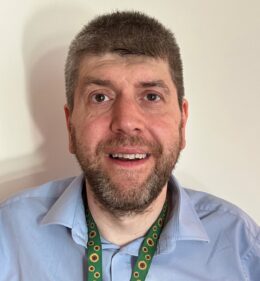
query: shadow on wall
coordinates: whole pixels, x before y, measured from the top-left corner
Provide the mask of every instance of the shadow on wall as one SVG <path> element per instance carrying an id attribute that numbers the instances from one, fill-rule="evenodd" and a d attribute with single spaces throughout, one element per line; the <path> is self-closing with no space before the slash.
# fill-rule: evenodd
<path id="1" fill-rule="evenodd" d="M 23 40 L 23 54 L 26 79 L 28 102 L 28 110 L 30 111 L 31 117 L 42 138 L 42 142 L 36 151 L 29 155 L 6 161 L 0 165 L 1 166 L 7 165 L 8 169 L 15 172 L 3 176 L 0 182 L 1 198 L 2 200 L 11 194 L 23 188 L 28 187 L 35 186 L 51 179 L 71 176 L 79 173 L 79 169 L 73 156 L 68 153 L 67 136 L 63 107 L 65 103 L 64 70 L 64 64 L 69 43 L 78 31 L 91 17 L 86 9 L 81 7 L 67 7 L 64 4 L 59 7 L 57 6 L 40 11 L 33 16 L 25 26 Z M 37 135 L 38 132 L 32 132 L 32 137 Z"/>

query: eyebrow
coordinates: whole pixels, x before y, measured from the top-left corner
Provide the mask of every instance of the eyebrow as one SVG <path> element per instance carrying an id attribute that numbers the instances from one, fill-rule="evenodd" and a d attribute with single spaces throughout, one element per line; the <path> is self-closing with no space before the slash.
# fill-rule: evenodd
<path id="1" fill-rule="evenodd" d="M 137 83 L 139 84 L 143 87 L 153 87 L 157 86 L 161 87 L 165 87 L 165 83 L 161 80 L 155 80 L 150 81 L 146 81 Z"/>
<path id="2" fill-rule="evenodd" d="M 92 84 L 100 86 L 108 86 L 112 87 L 113 84 L 112 84 L 110 80 L 106 80 L 90 77 L 85 77 L 84 82 L 84 86 L 88 86 Z"/>
<path id="3" fill-rule="evenodd" d="M 167 92 L 165 93 L 169 93 L 169 89 L 168 87 L 163 80 L 154 80 L 150 81 L 142 81 L 137 83 L 137 87 L 145 88 L 149 88 L 156 87 L 162 88 Z"/>

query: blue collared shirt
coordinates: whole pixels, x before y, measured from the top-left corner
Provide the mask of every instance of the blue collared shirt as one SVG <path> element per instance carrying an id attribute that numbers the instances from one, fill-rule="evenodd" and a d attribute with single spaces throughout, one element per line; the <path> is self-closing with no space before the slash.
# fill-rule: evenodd
<path id="1" fill-rule="evenodd" d="M 167 223 L 162 232 L 152 264 L 147 276 L 146 281 L 235 281 L 260 281 L 260 229 L 246 214 L 236 207 L 220 199 L 205 193 L 183 189 L 173 177 L 169 183 L 169 195 L 172 207 L 169 214 Z M 0 205 L 0 281 L 75 281 L 86 280 L 87 270 L 87 261 L 85 255 L 87 236 L 87 228 L 82 197 L 83 176 L 48 183 L 36 188 L 25 191 L 11 198 Z M 142 238 L 140 238 L 121 248 L 102 239 L 103 259 L 103 280 L 124 281 L 130 280 L 133 265 L 137 257 Z"/>

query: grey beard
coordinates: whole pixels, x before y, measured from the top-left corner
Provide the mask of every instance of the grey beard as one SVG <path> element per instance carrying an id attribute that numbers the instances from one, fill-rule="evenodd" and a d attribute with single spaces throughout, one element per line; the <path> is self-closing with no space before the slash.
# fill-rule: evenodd
<path id="1" fill-rule="evenodd" d="M 87 183 L 87 188 L 90 188 L 96 201 L 104 208 L 115 216 L 120 217 L 144 212 L 147 208 L 159 195 L 166 184 L 179 157 L 181 140 L 179 139 L 172 147 L 171 151 L 168 151 L 168 155 L 162 155 L 162 147 L 158 144 L 147 144 L 149 148 L 153 151 L 152 155 L 155 157 L 156 163 L 154 168 L 144 182 L 140 183 L 136 177 L 129 171 L 121 170 L 125 182 L 131 183 L 131 189 L 120 188 L 120 186 L 112 181 L 105 171 L 103 171 L 99 164 L 100 155 L 102 155 L 103 147 L 108 145 L 116 146 L 124 144 L 129 144 L 133 145 L 142 144 L 146 143 L 138 137 L 120 137 L 98 145 L 95 160 L 91 159 L 83 145 L 76 141 L 75 132 L 73 132 L 72 137 L 77 159 L 85 175 Z"/>
<path id="2" fill-rule="evenodd" d="M 114 184 L 104 172 L 98 169 L 85 169 L 84 172 L 88 188 L 90 188 L 96 200 L 111 213 L 118 217 L 140 213 L 143 213 L 147 208 L 159 195 L 169 179 L 171 172 L 174 167 L 172 163 L 163 161 L 157 165 L 148 177 L 145 182 L 139 184 L 138 180 L 132 180 L 131 173 L 127 174 L 124 173 L 125 181 L 130 181 L 132 185 L 130 190 L 124 190 Z"/>

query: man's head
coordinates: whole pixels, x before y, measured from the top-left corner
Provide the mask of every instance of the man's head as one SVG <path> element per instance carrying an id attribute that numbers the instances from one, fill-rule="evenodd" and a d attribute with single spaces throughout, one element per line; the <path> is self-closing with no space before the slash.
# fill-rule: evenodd
<path id="1" fill-rule="evenodd" d="M 72 43 L 67 63 L 67 70 L 66 74 L 67 84 L 68 103 L 65 107 L 71 152 L 75 154 L 88 182 L 89 189 L 100 204 L 114 214 L 119 215 L 135 212 L 142 212 L 156 199 L 165 187 L 178 158 L 180 151 L 185 147 L 185 128 L 187 117 L 187 103 L 183 96 L 181 65 L 179 50 L 170 32 L 165 29 L 156 21 L 138 13 L 127 13 L 123 12 L 97 18 L 84 28 Z M 179 92 L 176 80 L 180 83 L 181 95 Z M 163 46 L 163 39 L 168 47 Z M 176 65 L 168 66 L 176 61 Z"/>
<path id="2" fill-rule="evenodd" d="M 74 100 L 74 94 L 78 79 L 78 70 L 83 57 L 87 55 L 100 55 L 108 53 L 114 53 L 123 56 L 130 55 L 145 56 L 153 58 L 159 58 L 165 60 L 169 65 L 171 75 L 174 83 L 177 89 L 178 99 L 180 109 L 184 93 L 182 63 L 178 46 L 173 33 L 155 19 L 138 12 L 115 12 L 115 13 L 103 15 L 94 19 L 87 25 L 80 32 L 71 43 L 65 68 L 66 92 L 68 106 L 72 111 Z"/>

